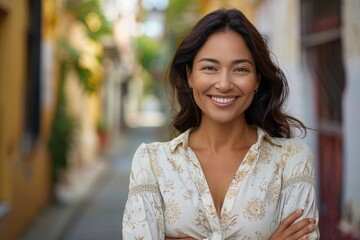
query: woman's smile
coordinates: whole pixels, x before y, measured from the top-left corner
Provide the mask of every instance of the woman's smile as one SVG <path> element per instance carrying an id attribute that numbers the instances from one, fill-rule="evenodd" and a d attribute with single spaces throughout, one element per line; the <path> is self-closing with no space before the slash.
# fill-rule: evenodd
<path id="1" fill-rule="evenodd" d="M 224 97 L 214 96 L 210 96 L 211 100 L 217 104 L 219 104 L 225 106 L 225 105 L 228 106 L 234 102 L 237 98 L 238 97 Z"/>

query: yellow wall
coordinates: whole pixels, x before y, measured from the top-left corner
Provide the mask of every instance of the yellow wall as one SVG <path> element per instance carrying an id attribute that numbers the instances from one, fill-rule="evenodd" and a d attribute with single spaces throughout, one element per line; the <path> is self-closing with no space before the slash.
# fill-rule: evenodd
<path id="1" fill-rule="evenodd" d="M 5 6 L 4 7 L 0 0 L 0 57 L 0 200 L 4 200 L 9 198 L 8 182 L 7 181 L 8 177 L 6 174 L 5 169 L 7 166 L 4 160 L 5 158 L 5 150 L 4 139 L 5 135 L 4 120 L 5 122 L 4 115 L 4 102 L 5 93 L 3 83 L 5 78 L 6 78 L 4 70 L 3 52 L 3 45 L 4 40 L 1 38 L 4 34 L 4 24 L 6 17 Z"/>
<path id="2" fill-rule="evenodd" d="M 20 134 L 19 129 L 21 113 L 21 109 L 20 98 L 22 98 L 18 89 L 22 89 L 22 82 L 24 70 L 24 65 L 21 60 L 24 59 L 25 37 L 24 39 L 26 9 L 24 4 L 19 4 L 20 1 L 11 1 L 0 0 L 0 5 L 6 12 L 6 16 L 2 17 L 0 28 L 0 92 L 0 109 L 1 123 L 0 128 L 1 158 L 0 162 L 1 166 L 0 170 L 1 181 L 0 196 L 1 200 L 9 201 L 11 197 L 10 194 L 10 175 L 8 171 L 12 162 L 16 157 L 14 151 L 15 146 Z"/>
<path id="3" fill-rule="evenodd" d="M 52 109 L 41 110 L 41 119 L 42 121 L 40 137 L 29 151 L 21 151 L 21 142 L 23 138 L 24 114 L 25 107 L 24 103 L 26 74 L 26 56 L 27 52 L 26 40 L 28 24 L 28 10 L 27 1 L 19 0 L 0 0 L 0 8 L 6 11 L 6 15 L 0 19 L 0 203 L 7 202 L 11 208 L 9 213 L 2 219 L 0 219 L 0 239 L 15 239 L 23 231 L 39 212 L 41 208 L 48 203 L 50 196 L 50 163 L 47 152 L 47 134 L 49 127 L 49 113 Z"/>

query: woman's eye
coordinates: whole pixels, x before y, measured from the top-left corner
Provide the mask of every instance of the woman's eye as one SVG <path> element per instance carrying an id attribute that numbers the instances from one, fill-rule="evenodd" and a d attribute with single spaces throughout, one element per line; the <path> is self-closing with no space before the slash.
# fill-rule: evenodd
<path id="1" fill-rule="evenodd" d="M 237 68 L 235 68 L 234 71 L 237 72 L 245 72 L 249 71 L 245 68 L 241 67 Z"/>
<path id="2" fill-rule="evenodd" d="M 216 69 L 214 67 L 210 66 L 205 66 L 201 69 L 203 70 L 210 71 L 215 71 Z"/>

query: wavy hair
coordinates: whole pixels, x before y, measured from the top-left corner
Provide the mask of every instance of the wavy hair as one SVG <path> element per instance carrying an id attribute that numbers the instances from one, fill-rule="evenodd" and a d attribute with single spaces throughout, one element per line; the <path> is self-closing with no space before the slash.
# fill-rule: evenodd
<path id="1" fill-rule="evenodd" d="M 186 68 L 192 69 L 195 56 L 210 36 L 214 33 L 227 30 L 231 30 L 241 35 L 244 39 L 246 44 L 253 56 L 255 63 L 257 74 L 261 76 L 261 81 L 257 92 L 250 106 L 245 112 L 245 118 L 248 124 L 260 127 L 273 137 L 280 137 L 289 138 L 293 136 L 292 127 L 299 129 L 306 136 L 307 129 L 301 121 L 287 114 L 283 110 L 283 106 L 289 92 L 287 80 L 282 70 L 272 60 L 267 44 L 259 32 L 250 22 L 240 10 L 236 9 L 219 9 L 203 17 L 191 30 L 183 39 L 177 49 L 169 66 L 167 78 L 171 85 L 173 92 L 173 117 L 172 126 L 181 133 L 190 128 L 195 128 L 199 126 L 202 118 L 202 113 L 200 109 L 196 104 L 189 85 L 188 84 Z"/>

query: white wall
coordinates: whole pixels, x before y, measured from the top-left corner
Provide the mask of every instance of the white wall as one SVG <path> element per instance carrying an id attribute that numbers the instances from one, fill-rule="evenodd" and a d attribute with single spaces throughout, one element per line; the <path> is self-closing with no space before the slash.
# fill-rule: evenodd
<path id="1" fill-rule="evenodd" d="M 314 95 L 314 85 L 307 69 L 306 64 L 302 61 L 301 56 L 300 19 L 300 10 L 299 1 L 265 0 L 261 4 L 255 16 L 255 24 L 261 33 L 267 36 L 270 50 L 275 54 L 281 68 L 284 72 L 288 80 L 290 92 L 286 108 L 290 113 L 305 123 L 309 127 L 316 127 L 315 116 Z M 317 146 L 315 133 L 309 130 L 306 140 L 310 145 L 316 155 Z"/>

